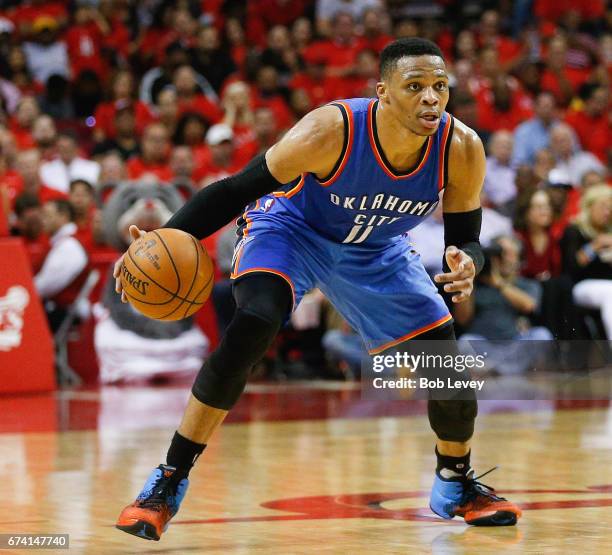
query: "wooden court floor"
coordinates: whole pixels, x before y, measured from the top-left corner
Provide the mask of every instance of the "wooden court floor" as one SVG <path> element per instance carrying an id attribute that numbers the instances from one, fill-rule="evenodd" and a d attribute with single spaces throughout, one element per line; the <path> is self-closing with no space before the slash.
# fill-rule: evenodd
<path id="1" fill-rule="evenodd" d="M 390 554 L 423 553 L 444 554 L 551 553 L 612 554 L 612 408 L 608 405 L 561 409 L 540 402 L 486 412 L 479 418 L 472 459 L 477 472 L 502 465 L 483 480 L 522 506 L 525 514 L 517 527 L 492 529 L 467 527 L 460 521 L 443 521 L 433 517 L 427 507 L 434 462 L 432 435 L 422 410 L 412 415 L 352 417 L 349 409 L 339 418 L 305 413 L 304 419 L 263 421 L 253 416 L 224 426 L 192 472 L 190 489 L 179 513 L 160 542 L 146 542 L 112 528 L 119 510 L 134 498 L 152 467 L 162 461 L 185 390 L 156 391 L 148 408 L 137 408 L 133 395 L 118 403 L 122 393 L 110 393 L 112 415 L 104 414 L 105 392 L 84 393 L 83 408 L 94 402 L 96 409 L 67 425 L 59 423 L 55 430 L 0 433 L 0 533 L 70 533 L 70 549 L 65 553 L 106 554 L 152 553 L 157 554 Z M 336 395 L 331 402 L 337 407 L 347 399 Z"/>

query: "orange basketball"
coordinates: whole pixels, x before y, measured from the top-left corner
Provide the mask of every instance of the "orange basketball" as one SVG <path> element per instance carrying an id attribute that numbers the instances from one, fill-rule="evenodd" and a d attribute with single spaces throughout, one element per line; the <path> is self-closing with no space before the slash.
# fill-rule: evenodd
<path id="1" fill-rule="evenodd" d="M 121 272 L 121 283 L 131 305 L 142 314 L 153 319 L 170 321 L 183 319 L 195 313 L 204 303 L 210 295 L 213 285 L 213 265 L 208 255 L 198 240 L 189 234 L 176 229 L 162 228 L 148 233 L 132 243 L 124 257 Z"/>

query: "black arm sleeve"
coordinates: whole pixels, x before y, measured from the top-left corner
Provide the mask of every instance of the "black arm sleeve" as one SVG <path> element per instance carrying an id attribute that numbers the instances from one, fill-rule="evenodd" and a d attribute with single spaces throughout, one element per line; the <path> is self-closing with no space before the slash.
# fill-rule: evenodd
<path id="1" fill-rule="evenodd" d="M 179 210 L 175 213 L 163 227 L 179 229 L 201 239 L 215 232 L 226 224 L 243 210 L 245 206 L 259 198 L 279 188 L 283 185 L 274 178 L 268 168 L 263 154 L 253 159 L 242 171 L 237 174 L 214 183 L 199 191 Z"/>
<path id="2" fill-rule="evenodd" d="M 481 271 L 484 264 L 484 255 L 479 241 L 482 219 L 482 207 L 471 211 L 454 213 L 443 213 L 444 229 L 444 238 L 445 248 L 451 245 L 453 245 L 467 253 L 473 260 L 477 274 Z M 443 267 L 445 272 L 449 271 L 445 256 L 443 256 Z"/>

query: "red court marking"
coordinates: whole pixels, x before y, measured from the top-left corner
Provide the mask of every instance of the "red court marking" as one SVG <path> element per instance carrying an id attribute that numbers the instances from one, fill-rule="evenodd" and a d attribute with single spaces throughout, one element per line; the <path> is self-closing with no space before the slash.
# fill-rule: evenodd
<path id="1" fill-rule="evenodd" d="M 173 524 L 206 524 L 308 520 L 319 519 L 323 520 L 334 519 L 365 518 L 438 522 L 448 524 L 463 524 L 462 520 L 452 521 L 444 520 L 432 514 L 428 508 L 410 508 L 398 510 L 390 510 L 381 506 L 384 502 L 401 499 L 428 497 L 430 491 L 410 491 L 405 492 L 350 494 L 331 496 L 315 496 L 275 500 L 262 503 L 262 507 L 270 509 L 290 512 L 296 514 L 246 517 L 204 519 L 178 521 Z M 612 498 L 591 499 L 554 500 L 519 503 L 520 508 L 524 510 L 573 509 L 612 506 Z M 612 491 L 612 485 L 603 485 L 599 486 L 590 486 L 583 490 L 577 489 L 522 489 L 504 490 L 503 494 L 560 494 L 558 495 L 608 493 Z"/>

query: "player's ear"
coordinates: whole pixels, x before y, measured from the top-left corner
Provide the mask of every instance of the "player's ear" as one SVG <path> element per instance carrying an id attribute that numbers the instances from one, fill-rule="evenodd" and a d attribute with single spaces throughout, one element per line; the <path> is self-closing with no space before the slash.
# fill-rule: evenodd
<path id="1" fill-rule="evenodd" d="M 376 88 L 377 95 L 380 101 L 386 104 L 388 100 L 387 85 L 384 81 L 381 81 L 377 83 Z"/>

